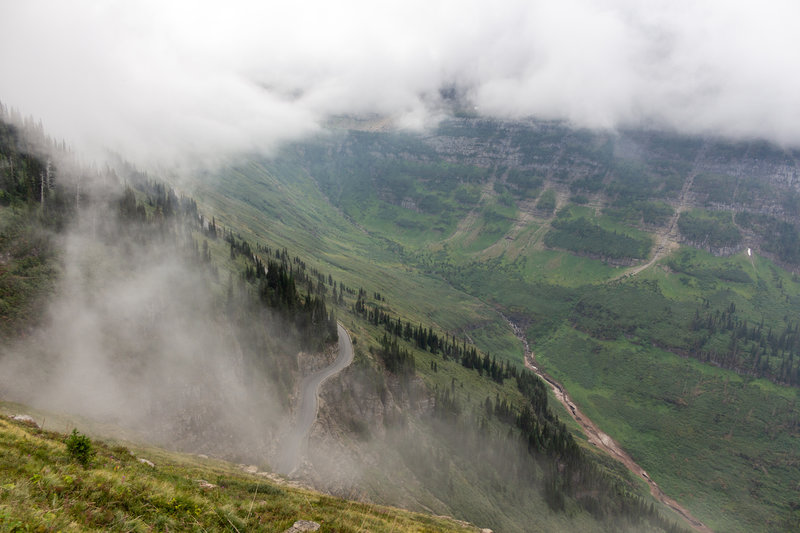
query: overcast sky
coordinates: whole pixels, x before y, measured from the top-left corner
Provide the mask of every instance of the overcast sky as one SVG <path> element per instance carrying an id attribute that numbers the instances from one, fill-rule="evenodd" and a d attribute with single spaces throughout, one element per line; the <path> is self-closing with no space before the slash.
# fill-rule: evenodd
<path id="1" fill-rule="evenodd" d="M 0 0 L 0 101 L 43 120 L 48 131 L 84 149 L 107 145 L 139 161 L 147 159 L 166 163 L 189 155 L 228 154 L 243 150 L 272 148 L 276 142 L 306 135 L 332 114 L 375 112 L 392 116 L 401 127 L 422 127 L 435 121 L 441 87 L 457 86 L 484 115 L 505 117 L 532 116 L 570 120 L 574 125 L 601 128 L 642 125 L 674 128 L 684 132 L 763 137 L 785 144 L 800 145 L 800 1 L 673 0 L 425 1 L 178 1 Z"/>

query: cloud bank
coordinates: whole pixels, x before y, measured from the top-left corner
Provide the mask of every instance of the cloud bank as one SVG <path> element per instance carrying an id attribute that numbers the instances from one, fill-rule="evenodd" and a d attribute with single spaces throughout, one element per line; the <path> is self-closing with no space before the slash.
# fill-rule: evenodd
<path id="1" fill-rule="evenodd" d="M 773 0 L 765 2 L 658 0 L 644 3 L 630 0 L 497 1 L 388 1 L 208 2 L 36 1 L 4 3 L 0 11 L 0 101 L 43 120 L 50 131 L 84 149 L 110 147 L 142 163 L 172 164 L 186 158 L 211 157 L 249 150 L 269 150 L 279 143 L 313 133 L 330 115 L 372 113 L 392 116 L 400 126 L 423 127 L 436 118 L 442 88 L 456 88 L 483 115 L 502 117 L 535 117 L 567 120 L 577 126 L 599 128 L 626 126 L 663 127 L 689 133 L 712 133 L 738 137 L 763 137 L 783 144 L 800 145 L 800 34 L 796 30 L 800 5 L 792 1 Z"/>

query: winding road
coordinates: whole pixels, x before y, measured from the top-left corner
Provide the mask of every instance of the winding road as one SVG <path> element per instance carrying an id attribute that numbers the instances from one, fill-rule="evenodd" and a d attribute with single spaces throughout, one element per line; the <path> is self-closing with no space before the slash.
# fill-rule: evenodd
<path id="1" fill-rule="evenodd" d="M 522 328 L 504 315 L 501 314 L 523 345 L 525 366 L 541 378 L 548 384 L 559 401 L 582 428 L 590 443 L 594 445 L 625 465 L 631 472 L 645 481 L 648 485 L 652 496 L 678 514 L 695 530 L 704 533 L 713 533 L 711 529 L 698 520 L 685 508 L 676 501 L 665 494 L 656 483 L 649 476 L 617 442 L 604 432 L 590 419 L 583 414 L 572 400 L 562 385 L 537 366 L 527 339 Z"/>
<path id="2" fill-rule="evenodd" d="M 275 470 L 281 474 L 290 475 L 298 466 L 307 449 L 308 436 L 317 416 L 319 401 L 319 391 L 322 384 L 329 378 L 339 373 L 352 363 L 354 355 L 352 342 L 346 329 L 338 323 L 339 353 L 333 364 L 303 378 L 300 384 L 299 404 L 295 416 L 295 422 L 289 433 L 283 439 L 274 466 Z"/>

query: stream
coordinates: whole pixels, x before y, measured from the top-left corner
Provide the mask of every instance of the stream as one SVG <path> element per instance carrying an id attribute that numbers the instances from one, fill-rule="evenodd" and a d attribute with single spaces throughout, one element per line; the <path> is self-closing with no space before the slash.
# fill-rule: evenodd
<path id="1" fill-rule="evenodd" d="M 525 366 L 548 384 L 558 400 L 581 427 L 591 443 L 625 465 L 633 474 L 641 478 L 648 484 L 652 496 L 680 515 L 693 529 L 706 533 L 712 533 L 711 529 L 692 516 L 690 512 L 664 493 L 660 488 L 617 442 L 604 432 L 590 419 L 584 415 L 572 400 L 564 388 L 537 365 L 532 351 L 522 328 L 507 317 L 501 314 L 511 328 L 515 335 L 523 344 Z"/>

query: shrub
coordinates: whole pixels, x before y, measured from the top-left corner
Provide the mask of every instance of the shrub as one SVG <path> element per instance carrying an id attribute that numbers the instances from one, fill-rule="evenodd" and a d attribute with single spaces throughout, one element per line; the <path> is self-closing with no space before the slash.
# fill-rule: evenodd
<path id="1" fill-rule="evenodd" d="M 542 193 L 535 207 L 539 210 L 547 212 L 549 214 L 553 212 L 557 204 L 555 191 L 552 189 L 547 189 Z"/>
<path id="2" fill-rule="evenodd" d="M 72 432 L 66 439 L 65 442 L 70 457 L 84 466 L 87 466 L 95 453 L 92 446 L 91 440 L 87 436 L 80 433 L 74 428 Z"/>
<path id="3" fill-rule="evenodd" d="M 683 212 L 678 220 L 678 227 L 682 235 L 691 242 L 716 248 L 734 246 L 740 243 L 742 239 L 741 233 L 734 223 L 731 214 L 727 212 L 705 211 Z"/>
<path id="4" fill-rule="evenodd" d="M 648 237 L 636 238 L 605 229 L 583 217 L 571 220 L 560 217 L 551 223 L 553 229 L 545 235 L 544 242 L 548 247 L 560 248 L 580 253 L 586 253 L 599 255 L 605 258 L 619 259 L 624 258 L 644 259 L 649 253 L 652 243 Z"/>

